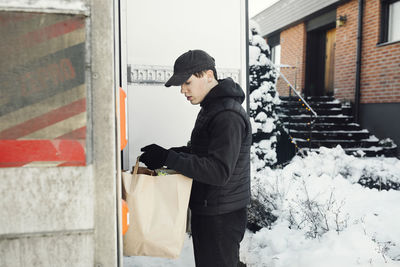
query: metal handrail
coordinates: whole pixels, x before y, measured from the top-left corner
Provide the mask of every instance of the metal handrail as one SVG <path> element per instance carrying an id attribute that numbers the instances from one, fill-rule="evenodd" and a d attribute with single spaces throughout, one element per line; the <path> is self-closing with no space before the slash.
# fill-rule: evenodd
<path id="1" fill-rule="evenodd" d="M 317 113 L 313 110 L 310 106 L 300 94 L 292 85 L 283 74 L 284 73 L 281 73 L 276 65 L 268 58 L 267 59 L 267 60 L 271 66 L 275 69 L 286 82 L 289 86 L 290 88 L 303 102 L 315 117 L 318 117 Z"/>
<path id="2" fill-rule="evenodd" d="M 284 73 L 281 73 L 277 66 L 268 58 L 267 59 L 267 60 L 271 66 L 275 69 L 286 82 L 289 86 L 289 87 L 301 100 L 306 106 L 311 113 L 310 116 L 310 122 L 308 123 L 309 127 L 309 137 L 307 141 L 308 141 L 309 145 L 309 149 L 311 152 L 311 145 L 313 126 L 315 120 L 318 116 L 317 114 L 305 100 L 300 94 L 292 85 L 283 74 Z M 288 135 L 292 138 L 292 142 L 294 142 L 294 141 L 290 134 L 290 129 Z M 295 143 L 296 147 L 297 149 L 297 145 Z M 314 119 L 313 117 L 314 115 Z"/>

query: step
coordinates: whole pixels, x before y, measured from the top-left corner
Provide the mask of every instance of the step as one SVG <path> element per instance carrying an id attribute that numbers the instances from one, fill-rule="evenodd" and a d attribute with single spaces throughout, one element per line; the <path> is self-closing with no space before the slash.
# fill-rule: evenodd
<path id="1" fill-rule="evenodd" d="M 396 148 L 375 147 L 374 147 L 371 147 L 367 148 L 360 148 L 362 149 L 349 148 L 345 149 L 346 153 L 357 156 L 361 156 L 372 157 L 379 156 L 392 157 L 396 157 Z M 361 150 L 364 154 L 359 154 L 361 153 L 357 152 Z"/>
<path id="2" fill-rule="evenodd" d="M 337 101 L 337 99 L 336 99 L 332 96 L 309 96 L 304 98 L 307 102 L 312 101 L 328 102 L 333 101 Z"/>
<path id="3" fill-rule="evenodd" d="M 288 109 L 282 108 L 278 108 L 277 107 L 276 112 L 278 116 L 282 114 L 283 115 L 299 115 L 304 114 L 309 115 L 311 112 L 308 110 L 304 108 Z M 343 110 L 340 108 L 323 109 L 317 108 L 319 109 L 313 109 L 317 114 L 318 116 L 323 115 L 338 115 L 343 114 Z"/>
<path id="4" fill-rule="evenodd" d="M 371 136 L 368 130 L 362 129 L 360 125 L 354 122 L 353 111 L 351 105 L 345 102 L 343 103 L 331 96 L 315 97 L 305 97 L 306 104 L 298 97 L 280 97 L 281 102 L 276 108 L 276 112 L 283 126 L 301 151 L 316 150 L 322 146 L 330 148 L 339 145 L 349 154 L 360 156 L 374 157 L 375 156 L 391 156 L 393 157 L 397 155 L 397 147 L 384 147 L 375 136 Z M 314 116 L 306 107 L 308 104 L 318 116 Z M 310 136 L 310 125 L 312 130 Z M 306 141 L 310 138 L 312 141 Z"/>
<path id="5" fill-rule="evenodd" d="M 343 115 L 347 115 L 349 116 L 353 115 L 353 111 L 351 107 L 347 106 L 342 106 L 342 113 Z"/>
<path id="6" fill-rule="evenodd" d="M 330 148 L 335 147 L 339 145 L 343 148 L 358 148 L 362 147 L 365 148 L 372 147 L 376 146 L 375 147 L 379 146 L 379 142 L 376 138 L 374 139 L 370 138 L 372 139 L 352 140 L 316 140 L 312 139 L 311 142 L 311 148 L 326 147 Z M 310 142 L 304 139 L 297 138 L 293 138 L 293 140 L 297 145 L 299 148 L 310 147 Z"/>
<path id="7" fill-rule="evenodd" d="M 396 148 L 371 147 L 367 148 L 344 148 L 344 150 L 348 155 L 352 155 L 358 157 L 362 156 L 369 157 L 385 156 L 386 157 L 395 157 L 396 155 Z M 306 148 L 301 148 L 300 150 L 299 148 L 299 153 L 307 155 L 309 151 L 314 152 L 319 152 L 319 148 L 310 148 L 312 149 Z"/>
<path id="8" fill-rule="evenodd" d="M 314 123 L 313 126 L 313 130 L 320 131 L 355 131 L 360 130 L 362 129 L 360 125 L 356 123 L 347 123 L 343 124 L 335 123 Z M 283 125 L 288 131 L 293 130 L 304 131 L 308 131 L 310 126 L 306 123 L 296 123 L 284 122 Z"/>
<path id="9" fill-rule="evenodd" d="M 338 124 L 352 123 L 354 120 L 353 116 L 340 115 L 330 116 L 326 116 L 322 115 L 315 118 L 314 123 L 340 123 Z M 310 121 L 310 116 L 308 115 L 294 115 L 292 116 L 283 115 L 279 116 L 280 120 L 284 123 L 289 121 L 293 123 L 306 123 Z"/>
<path id="10" fill-rule="evenodd" d="M 317 97 L 313 96 L 314 97 L 303 97 L 303 99 L 307 102 L 312 101 L 316 102 L 317 101 L 322 102 L 339 101 L 332 96 L 321 96 Z M 297 96 L 293 96 L 293 95 L 291 96 L 279 96 L 280 99 L 284 101 L 298 101 L 298 99 L 301 99 Z"/>
<path id="11" fill-rule="evenodd" d="M 354 131 L 312 131 L 311 134 L 311 138 L 314 140 L 356 140 L 358 141 L 364 139 L 368 139 L 370 135 L 369 131 L 365 129 L 364 130 Z M 308 131 L 303 131 L 291 130 L 288 134 L 294 138 L 306 139 L 310 137 L 310 132 Z"/>
<path id="12" fill-rule="evenodd" d="M 338 101 L 334 101 L 330 102 L 312 102 L 308 103 L 313 109 L 316 108 L 342 108 L 342 104 Z M 278 106 L 282 107 L 287 108 L 304 107 L 306 105 L 301 101 L 281 101 L 281 102 Z"/>

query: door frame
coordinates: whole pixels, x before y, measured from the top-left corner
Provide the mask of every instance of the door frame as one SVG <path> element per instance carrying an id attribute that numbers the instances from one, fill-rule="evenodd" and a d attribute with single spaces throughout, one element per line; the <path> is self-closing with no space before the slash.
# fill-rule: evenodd
<path id="1" fill-rule="evenodd" d="M 333 93 L 327 92 L 325 84 L 326 84 L 326 66 L 327 32 L 335 28 L 330 25 L 307 32 L 306 56 L 305 77 L 305 87 L 304 92 L 306 96 L 319 96 L 332 95 Z"/>
<path id="2" fill-rule="evenodd" d="M 306 47 L 305 70 L 305 79 L 304 92 L 305 96 L 322 96 L 326 94 L 325 91 L 326 47 L 326 35 L 327 31 L 336 28 L 336 8 L 311 19 L 306 22 Z"/>

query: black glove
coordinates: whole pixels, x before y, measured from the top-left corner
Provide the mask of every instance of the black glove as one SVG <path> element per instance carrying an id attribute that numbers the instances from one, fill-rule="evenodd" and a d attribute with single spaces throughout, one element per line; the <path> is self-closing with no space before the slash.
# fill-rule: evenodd
<path id="1" fill-rule="evenodd" d="M 140 149 L 143 153 L 144 152 L 140 157 L 140 162 L 142 162 L 150 169 L 154 170 L 163 167 L 165 163 L 166 159 L 168 155 L 168 150 L 167 150 L 162 147 L 155 144 L 151 144 Z"/>

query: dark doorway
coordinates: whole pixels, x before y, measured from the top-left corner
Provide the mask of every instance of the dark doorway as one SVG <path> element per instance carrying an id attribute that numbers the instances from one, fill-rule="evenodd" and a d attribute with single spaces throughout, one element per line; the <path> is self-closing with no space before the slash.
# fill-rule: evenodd
<path id="1" fill-rule="evenodd" d="M 306 96 L 319 96 L 323 95 L 324 78 L 325 64 L 325 31 L 319 30 L 315 30 L 307 33 L 306 63 L 305 92 Z"/>
<path id="2" fill-rule="evenodd" d="M 333 89 L 335 58 L 335 54 L 336 32 L 335 28 L 323 28 L 310 31 L 307 34 L 306 63 L 305 86 L 305 96 L 318 96 L 333 95 Z"/>

